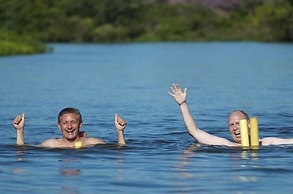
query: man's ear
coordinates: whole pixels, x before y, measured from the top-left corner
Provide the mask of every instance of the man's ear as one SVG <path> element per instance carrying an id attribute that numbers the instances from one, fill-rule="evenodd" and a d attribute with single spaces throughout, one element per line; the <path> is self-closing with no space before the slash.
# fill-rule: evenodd
<path id="1" fill-rule="evenodd" d="M 57 122 L 57 127 L 58 125 L 59 130 L 61 130 L 61 127 L 59 122 Z"/>
<path id="2" fill-rule="evenodd" d="M 82 127 L 82 123 L 80 123 L 79 126 L 80 129 Z"/>

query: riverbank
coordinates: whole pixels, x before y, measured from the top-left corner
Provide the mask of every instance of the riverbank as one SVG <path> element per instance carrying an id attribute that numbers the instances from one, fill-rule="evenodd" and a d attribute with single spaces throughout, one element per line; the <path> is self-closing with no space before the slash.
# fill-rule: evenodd
<path id="1" fill-rule="evenodd" d="M 7 41 L 2 41 L 4 42 L 0 42 L 0 56 L 17 55 L 30 54 L 43 53 L 47 50 L 45 45 L 41 43 L 37 43 L 32 44 L 19 42 Z"/>
<path id="2" fill-rule="evenodd" d="M 190 41 L 194 42 L 221 41 L 245 41 L 268 42 L 293 42 L 293 33 L 292 16 L 293 4 L 290 0 L 254 1 L 239 0 L 231 1 L 221 0 L 222 4 L 212 4 L 205 0 L 183 1 L 169 1 L 131 0 L 126 3 L 116 0 L 110 1 L 61 0 L 55 2 L 45 1 L 32 1 L 28 3 L 24 1 L 13 1 L 9 2 L 1 0 L 0 13 L 0 55 L 41 53 L 46 51 L 44 43 L 85 43 L 150 42 L 182 42 Z M 10 39 L 6 31 L 15 35 Z"/>
<path id="3" fill-rule="evenodd" d="M 0 56 L 17 55 L 30 54 L 43 53 L 47 51 L 50 51 L 50 49 L 47 49 L 45 44 L 40 41 L 27 36 L 21 35 L 17 35 L 16 33 L 2 30 L 0 32 Z"/>

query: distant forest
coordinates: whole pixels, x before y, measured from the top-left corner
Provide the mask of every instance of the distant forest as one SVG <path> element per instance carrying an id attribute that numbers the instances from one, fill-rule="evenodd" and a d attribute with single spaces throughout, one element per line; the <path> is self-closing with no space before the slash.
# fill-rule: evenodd
<path id="1" fill-rule="evenodd" d="M 293 0 L 24 0 L 0 0 L 0 55 L 37 53 L 46 51 L 45 43 L 65 42 L 92 43 L 127 42 L 172 41 L 252 41 L 275 42 L 293 42 Z"/>

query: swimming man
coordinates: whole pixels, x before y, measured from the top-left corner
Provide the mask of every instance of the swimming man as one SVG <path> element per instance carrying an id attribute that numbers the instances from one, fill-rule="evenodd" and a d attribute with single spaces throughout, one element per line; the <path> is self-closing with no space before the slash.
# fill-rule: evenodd
<path id="1" fill-rule="evenodd" d="M 58 124 L 57 122 L 58 127 L 61 131 L 63 137 L 58 139 L 52 138 L 47 140 L 38 145 L 42 147 L 53 148 L 76 148 L 78 145 L 78 148 L 83 147 L 88 147 L 93 146 L 99 144 L 105 144 L 105 142 L 100 139 L 96 138 L 90 137 L 89 138 L 80 136 L 80 129 L 82 126 L 82 118 L 81 114 L 79 110 L 75 108 L 66 108 L 62 110 L 58 115 Z M 12 123 L 16 131 L 16 143 L 19 147 L 24 145 L 24 136 L 25 116 L 25 112 L 21 115 L 16 116 Z M 124 130 L 127 124 L 125 120 L 120 117 L 115 113 L 115 126 L 117 131 L 118 137 L 118 145 L 122 146 L 126 144 L 124 136 Z"/>
<path id="2" fill-rule="evenodd" d="M 240 131 L 239 121 L 243 119 L 249 119 L 247 114 L 241 110 L 237 110 L 230 113 L 228 120 L 228 124 L 230 132 L 234 142 L 227 139 L 216 136 L 208 133 L 204 131 L 199 128 L 194 120 L 191 115 L 186 102 L 187 96 L 187 88 L 185 88 L 183 92 L 178 84 L 174 84 L 170 87 L 171 91 L 167 93 L 174 98 L 174 99 L 179 105 L 184 122 L 188 131 L 191 136 L 201 144 L 212 145 L 220 145 L 232 147 L 237 147 L 241 146 L 241 142 Z M 267 137 L 259 140 L 262 145 L 272 145 L 289 144 L 293 144 L 293 138 L 288 139 L 284 139 L 275 137 Z"/>

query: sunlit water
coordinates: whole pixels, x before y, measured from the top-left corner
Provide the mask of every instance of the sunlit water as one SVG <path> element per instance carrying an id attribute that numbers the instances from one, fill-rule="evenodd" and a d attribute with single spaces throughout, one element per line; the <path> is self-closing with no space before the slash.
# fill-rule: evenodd
<path id="1" fill-rule="evenodd" d="M 252 116 L 258 117 L 260 137 L 276 136 L 286 138 L 293 137 L 293 44 L 242 43 L 156 43 L 134 44 L 52 44 L 54 52 L 41 55 L 0 57 L 0 141 L 0 184 L 2 193 L 278 193 L 291 193 L 293 177 L 293 145 L 261 147 L 257 150 L 246 150 L 215 146 L 205 146 L 197 147 L 195 140 L 188 135 L 181 117 L 179 107 L 167 93 L 172 83 L 178 83 L 183 87 L 188 87 L 188 102 L 190 109 L 200 128 L 213 134 L 230 139 L 227 124 L 227 116 L 233 109 L 244 109 Z M 33 146 L 51 137 L 59 138 L 61 134 L 56 124 L 59 111 L 66 107 L 76 107 L 81 110 L 84 122 L 82 130 L 87 131 L 88 137 L 97 137 L 107 142 L 107 145 L 75 150 L 38 148 Z M 26 112 L 25 138 L 27 147 L 15 147 L 15 130 L 11 124 L 14 116 Z M 125 133 L 127 146 L 123 147 L 116 146 L 117 136 L 114 125 L 114 112 L 126 119 L 128 123 Z"/>

